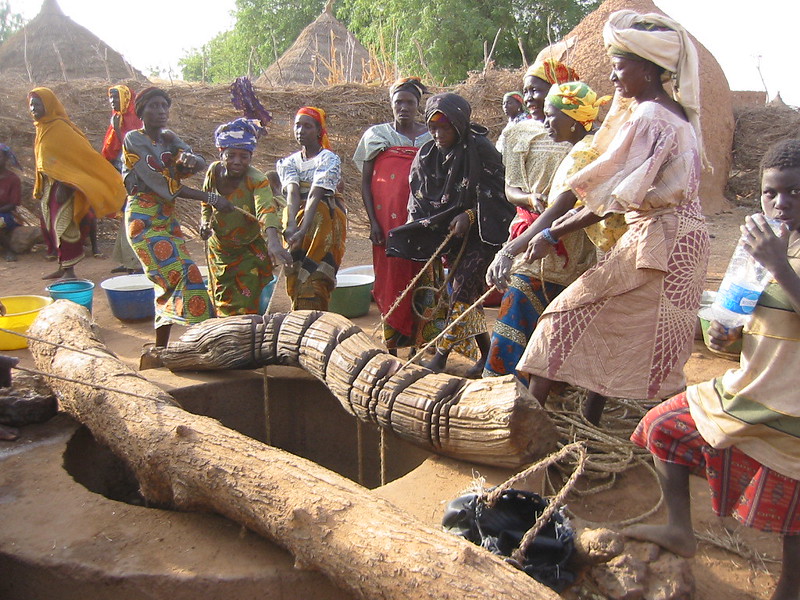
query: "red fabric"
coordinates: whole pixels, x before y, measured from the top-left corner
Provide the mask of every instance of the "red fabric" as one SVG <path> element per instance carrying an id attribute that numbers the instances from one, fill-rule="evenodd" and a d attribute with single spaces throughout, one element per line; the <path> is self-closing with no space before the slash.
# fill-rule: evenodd
<path id="1" fill-rule="evenodd" d="M 631 437 L 634 443 L 647 449 L 662 461 L 685 465 L 695 474 L 707 477 L 712 493 L 712 507 L 716 514 L 722 516 L 732 515 L 743 524 L 763 531 L 789 535 L 800 535 L 800 482 L 777 473 L 746 455 L 735 447 L 724 449 L 714 449 L 702 438 L 690 413 L 685 391 L 653 408 L 644 417 Z"/>
<path id="2" fill-rule="evenodd" d="M 374 162 L 372 181 L 371 185 L 376 219 L 382 230 L 385 238 L 390 230 L 406 223 L 408 215 L 407 207 L 410 193 L 409 176 L 412 162 L 417 152 L 417 147 L 389 147 L 377 156 Z M 401 258 L 387 257 L 385 245 L 373 245 L 373 264 L 376 277 L 373 294 L 381 314 L 385 315 L 424 264 Z M 390 326 L 405 336 L 413 336 L 414 320 L 411 302 L 412 294 L 409 292 L 386 320 Z"/>
<path id="3" fill-rule="evenodd" d="M 69 263 L 79 257 L 84 256 L 83 239 L 84 241 L 83 231 L 81 231 L 81 239 L 75 242 L 69 242 L 59 239 L 56 234 L 55 227 L 58 211 L 61 208 L 56 199 L 58 188 L 63 184 L 56 182 L 51 186 L 48 200 L 50 212 L 50 223 L 45 223 L 42 216 L 40 216 L 40 227 L 43 233 L 48 255 L 58 257 L 59 263 Z"/>
<path id="4" fill-rule="evenodd" d="M 0 178 L 0 206 L 8 205 L 19 206 L 21 203 L 21 182 L 19 177 L 14 172 L 8 171 L 5 177 Z"/>
<path id="5" fill-rule="evenodd" d="M 126 134 L 130 131 L 142 128 L 143 124 L 135 112 L 135 94 L 131 89 L 131 98 L 125 112 L 121 114 L 120 127 L 121 138 L 117 136 L 116 132 L 110 123 L 105 135 L 101 152 L 104 158 L 111 162 L 118 160 L 122 151 L 122 143 Z"/>
<path id="6" fill-rule="evenodd" d="M 523 232 L 527 230 L 540 215 L 540 214 L 518 206 L 516 207 L 517 219 L 512 225 L 510 229 L 510 240 L 519 237 Z M 567 251 L 562 241 L 559 240 L 555 247 L 556 254 L 565 258 L 564 266 L 567 266 L 569 259 Z"/>

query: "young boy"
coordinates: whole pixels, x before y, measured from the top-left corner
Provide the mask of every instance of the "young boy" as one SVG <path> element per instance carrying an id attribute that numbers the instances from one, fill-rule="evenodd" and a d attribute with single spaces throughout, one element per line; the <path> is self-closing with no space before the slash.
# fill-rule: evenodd
<path id="1" fill-rule="evenodd" d="M 743 328 L 727 331 L 716 322 L 709 329 L 712 347 L 721 350 L 744 334 L 740 367 L 710 381 L 698 384 L 649 411 L 630 439 L 653 453 L 667 505 L 668 519 L 667 525 L 637 525 L 622 532 L 633 538 L 651 541 L 687 558 L 695 555 L 696 543 L 690 516 L 689 473 L 707 476 L 711 488 L 713 508 L 721 516 L 733 515 L 745 525 L 780 534 L 783 540 L 782 571 L 771 600 L 800 600 L 800 397 L 797 392 L 800 379 L 800 140 L 787 140 L 771 147 L 762 160 L 762 206 L 765 214 L 782 222 L 782 235 L 774 235 L 762 215 L 748 216 L 742 230 L 747 251 L 771 272 L 773 279 L 761 296 L 751 321 Z"/>

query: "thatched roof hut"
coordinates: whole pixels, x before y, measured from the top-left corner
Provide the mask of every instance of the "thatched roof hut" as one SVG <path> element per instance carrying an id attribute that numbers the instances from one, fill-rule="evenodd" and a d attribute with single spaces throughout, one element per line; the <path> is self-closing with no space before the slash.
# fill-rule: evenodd
<path id="1" fill-rule="evenodd" d="M 281 57 L 268 67 L 256 83 L 263 86 L 303 85 L 322 86 L 352 82 L 362 82 L 364 72 L 371 59 L 370 53 L 340 21 L 332 14 L 330 6 L 326 6 L 322 14 L 304 29 L 293 44 Z"/>
<path id="2" fill-rule="evenodd" d="M 34 84 L 79 79 L 100 78 L 108 81 L 135 80 L 147 81 L 144 75 L 127 63 L 121 55 L 84 27 L 76 23 L 64 14 L 56 0 L 44 0 L 40 13 L 23 28 L 0 45 L 0 74 L 21 79 Z"/>

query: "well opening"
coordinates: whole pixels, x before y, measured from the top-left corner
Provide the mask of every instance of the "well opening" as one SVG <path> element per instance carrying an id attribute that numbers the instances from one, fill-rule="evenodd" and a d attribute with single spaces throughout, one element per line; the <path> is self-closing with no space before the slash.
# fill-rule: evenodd
<path id="1" fill-rule="evenodd" d="M 270 367 L 263 368 L 263 376 L 251 371 L 227 372 L 212 381 L 175 387 L 168 390 L 186 411 L 216 419 L 226 426 L 250 437 L 305 458 L 369 488 L 374 488 L 403 476 L 421 464 L 431 454 L 386 432 L 382 438 L 378 426 L 359 422 L 345 410 L 323 383 L 297 367 Z M 81 427 L 70 441 L 64 454 L 64 467 L 74 480 L 88 489 L 110 499 L 137 505 L 145 505 L 135 477 L 122 460 L 93 438 L 88 429 Z"/>

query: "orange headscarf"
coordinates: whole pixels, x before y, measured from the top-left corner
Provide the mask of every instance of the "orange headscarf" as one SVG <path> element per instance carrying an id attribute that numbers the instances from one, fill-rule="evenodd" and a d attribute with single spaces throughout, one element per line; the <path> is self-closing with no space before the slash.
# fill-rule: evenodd
<path id="1" fill-rule="evenodd" d="M 304 106 L 298 110 L 296 116 L 303 115 L 309 116 L 319 123 L 320 127 L 320 142 L 323 149 L 330 149 L 330 143 L 327 132 L 326 119 L 326 114 L 324 110 L 320 108 L 309 106 Z"/>
<path id="2" fill-rule="evenodd" d="M 120 101 L 120 111 L 111 111 L 115 115 L 120 115 L 119 127 L 120 135 L 118 136 L 112 124 L 110 124 L 106 132 L 101 153 L 107 160 L 112 161 L 117 160 L 120 156 L 122 149 L 122 143 L 127 132 L 142 128 L 142 121 L 136 116 L 134 103 L 135 95 L 127 86 L 123 85 L 109 87 L 108 92 L 109 98 L 113 89 L 118 92 Z"/>
<path id="3" fill-rule="evenodd" d="M 537 77 L 551 84 L 559 84 L 574 81 L 578 81 L 580 78 L 576 70 L 553 58 L 549 58 L 536 62 L 526 70 L 525 77 Z"/>
<path id="4" fill-rule="evenodd" d="M 36 176 L 33 195 L 38 199 L 42 197 L 44 175 L 75 188 L 74 220 L 78 224 L 92 206 L 98 217 L 111 216 L 118 212 L 127 197 L 120 173 L 93 148 L 82 131 L 70 121 L 63 106 L 51 90 L 41 86 L 30 91 L 29 98 L 34 95 L 41 99 L 45 113 L 39 120 L 35 120 L 36 133 L 34 145 Z"/>

